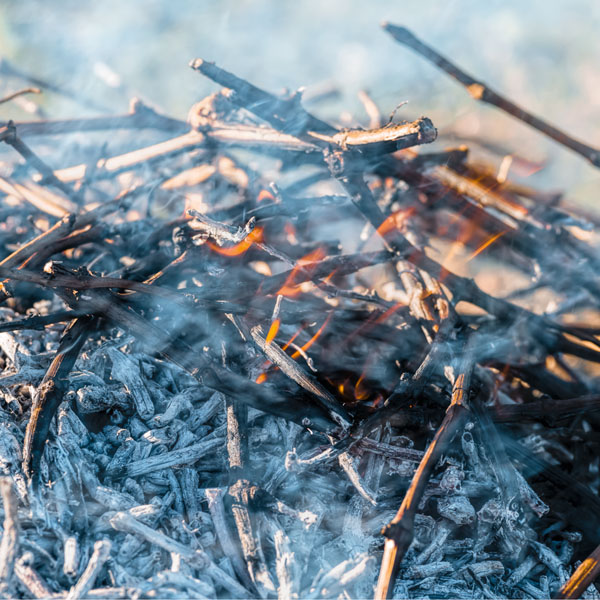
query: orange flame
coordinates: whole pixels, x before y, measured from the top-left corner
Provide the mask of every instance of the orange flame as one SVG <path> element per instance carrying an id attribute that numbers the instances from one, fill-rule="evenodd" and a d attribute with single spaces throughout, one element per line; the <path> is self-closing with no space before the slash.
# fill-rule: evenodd
<path id="1" fill-rule="evenodd" d="M 271 343 L 277 334 L 280 324 L 280 319 L 278 318 L 272 321 L 270 328 L 266 337 L 266 343 L 267 345 Z"/>
<path id="2" fill-rule="evenodd" d="M 507 229 L 499 232 L 491 237 L 487 240 L 468 257 L 466 261 L 467 263 L 469 262 L 483 251 L 492 244 L 505 234 L 507 233 Z"/>
<path id="3" fill-rule="evenodd" d="M 267 343 L 270 343 L 273 339 L 277 333 L 272 333 L 275 323 L 277 323 L 277 330 L 279 329 L 280 319 L 276 319 L 271 326 L 266 339 Z M 282 348 L 283 351 L 288 350 L 287 349 L 293 342 L 302 331 L 305 327 L 301 326 Z M 257 378 L 256 382 L 260 384 L 267 380 L 267 373 L 261 373 Z M 267 369 L 272 363 L 268 360 L 263 363 L 262 368 Z M 277 371 L 278 367 L 274 366 L 274 370 Z"/>
<path id="4" fill-rule="evenodd" d="M 333 314 L 331 312 L 329 315 L 316 333 L 312 336 L 310 340 L 304 344 L 301 348 L 302 352 L 308 350 L 320 336 L 331 319 Z M 296 351 L 290 358 L 295 359 L 299 357 L 301 353 L 300 351 Z"/>
<path id="5" fill-rule="evenodd" d="M 383 237 L 392 231 L 396 230 L 400 230 L 408 219 L 415 214 L 415 207 L 410 207 L 406 209 L 399 210 L 389 215 L 377 229 L 378 234 Z"/>
<path id="6" fill-rule="evenodd" d="M 210 249 L 224 256 L 238 256 L 244 253 L 255 243 L 261 243 L 263 240 L 263 227 L 257 226 L 245 239 L 231 247 L 223 248 L 212 242 L 208 241 L 207 244 Z"/>
<path id="7" fill-rule="evenodd" d="M 360 388 L 366 374 L 363 372 L 360 377 L 355 386 L 354 391 L 354 396 L 356 400 L 364 400 L 369 397 L 370 394 L 368 390 Z"/>
<path id="8" fill-rule="evenodd" d="M 290 339 L 282 348 L 283 351 L 287 350 L 299 334 L 303 331 L 304 327 L 302 325 L 297 331 Z"/>
<path id="9" fill-rule="evenodd" d="M 257 199 L 257 203 L 258 203 L 265 200 L 270 200 L 274 201 L 275 199 L 273 195 L 270 191 L 264 189 L 263 188 L 258 195 Z"/>
<path id="10" fill-rule="evenodd" d="M 304 270 L 305 265 L 316 263 L 325 257 L 325 250 L 320 247 L 301 258 L 297 262 L 295 267 L 291 271 L 284 284 L 275 294 L 290 297 L 297 296 L 301 291 L 298 285 L 294 284 L 297 273 L 300 269 Z M 315 264 L 312 270 L 317 267 Z"/>

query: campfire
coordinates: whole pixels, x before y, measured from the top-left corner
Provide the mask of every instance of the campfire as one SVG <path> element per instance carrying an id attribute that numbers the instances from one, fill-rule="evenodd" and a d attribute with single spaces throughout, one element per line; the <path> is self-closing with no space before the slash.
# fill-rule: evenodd
<path id="1" fill-rule="evenodd" d="M 596 598 L 600 534 L 597 366 L 599 362 L 597 219 L 562 197 L 510 181 L 511 154 L 497 166 L 473 162 L 466 146 L 428 151 L 438 132 L 428 117 L 386 118 L 368 93 L 360 95 L 370 122 L 363 128 L 341 128 L 306 111 L 301 92 L 276 95 L 210 62 L 196 58 L 189 67 L 218 84 L 215 92 L 192 107 L 186 121 L 162 114 L 135 99 L 126 115 L 2 123 L 0 177 L 1 206 L 0 461 L 4 523 L 0 555 L 0 590 L 7 597 L 66 598 L 550 598 Z M 518 119 L 600 168 L 600 152 L 531 114 L 467 74 L 404 28 L 386 23 L 385 31 L 461 83 L 472 97 Z M 88 107 L 93 100 L 35 78 L 3 62 L 4 75 L 37 88 L 15 89 L 2 103 L 42 90 L 67 94 Z M 105 150 L 109 138 L 120 151 Z"/>

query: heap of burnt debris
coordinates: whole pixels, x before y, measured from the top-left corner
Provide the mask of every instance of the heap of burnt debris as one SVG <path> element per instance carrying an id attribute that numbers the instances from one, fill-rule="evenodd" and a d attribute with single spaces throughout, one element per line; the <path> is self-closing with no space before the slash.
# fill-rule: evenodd
<path id="1" fill-rule="evenodd" d="M 499 598 L 600 597 L 594 586 L 600 537 L 599 458 L 600 399 L 594 364 L 600 362 L 600 329 L 594 325 L 600 293 L 594 217 L 572 210 L 559 195 L 536 192 L 467 161 L 466 147 L 434 152 L 419 147 L 436 139 L 436 129 L 428 118 L 385 126 L 373 101 L 362 95 L 372 123 L 368 129 L 340 130 L 305 111 L 300 93 L 278 97 L 208 62 L 196 59 L 190 66 L 224 88 L 194 106 L 186 122 L 166 117 L 137 101 L 128 115 L 4 124 L 0 187 L 1 294 L 0 461 L 4 521 L 0 557 L 0 589 L 5 596 L 45 598 L 355 598 Z M 521 119 L 600 166 L 599 153 L 512 104 L 467 75 L 402 28 L 386 25 L 387 31 L 456 78 L 473 96 Z M 443 265 L 442 243 L 456 245 L 494 274 L 503 270 L 526 282 L 509 296 L 500 289 L 493 295 Z M 2 70 L 15 78 L 25 76 L 3 62 Z M 58 93 L 66 91 L 33 79 L 39 87 Z M 108 153 L 106 131 L 114 131 Z"/>

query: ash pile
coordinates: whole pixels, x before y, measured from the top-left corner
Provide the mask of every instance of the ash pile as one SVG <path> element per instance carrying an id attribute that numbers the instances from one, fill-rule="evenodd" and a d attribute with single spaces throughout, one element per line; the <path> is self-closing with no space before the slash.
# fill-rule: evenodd
<path id="1" fill-rule="evenodd" d="M 128 114 L 55 120 L 42 117 L 0 126 L 1 297 L 0 460 L 3 520 L 0 550 L 0 590 L 5 596 L 47 598 L 501 598 L 600 597 L 595 587 L 600 533 L 598 438 L 599 287 L 596 218 L 572 206 L 562 195 L 541 192 L 510 180 L 507 159 L 486 166 L 470 161 L 467 147 L 427 149 L 438 133 L 429 118 L 387 122 L 367 93 L 361 97 L 370 122 L 344 129 L 308 113 L 301 94 L 274 95 L 200 58 L 190 66 L 223 88 L 193 107 L 186 121 L 169 117 L 136 100 Z M 598 166 L 599 152 L 518 107 L 465 73 L 403 28 L 385 25 L 388 32 L 466 86 L 471 95 L 522 120 Z M 36 79 L 46 93 L 64 93 L 85 106 L 91 99 Z M 13 85 L 31 77 L 3 63 Z M 475 280 L 455 271 L 476 266 Z"/>

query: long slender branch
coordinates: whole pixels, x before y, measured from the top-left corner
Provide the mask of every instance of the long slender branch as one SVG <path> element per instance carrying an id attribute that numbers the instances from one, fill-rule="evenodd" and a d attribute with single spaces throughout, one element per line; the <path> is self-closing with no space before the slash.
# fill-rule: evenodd
<path id="1" fill-rule="evenodd" d="M 598 546 L 589 557 L 584 560 L 571 576 L 567 582 L 562 586 L 555 597 L 556 598 L 573 600 L 581 597 L 590 585 L 592 585 L 600 573 L 600 546 Z"/>
<path id="2" fill-rule="evenodd" d="M 0 104 L 8 102 L 20 96 L 31 93 L 40 94 L 41 90 L 39 88 L 31 87 L 27 87 L 14 92 L 7 95 L 0 99 Z"/>
<path id="3" fill-rule="evenodd" d="M 396 515 L 390 523 L 382 532 L 386 537 L 382 562 L 375 594 L 376 600 L 381 600 L 392 597 L 395 580 L 400 564 L 413 539 L 414 522 L 417 509 L 430 476 L 437 462 L 450 443 L 457 432 L 461 430 L 469 414 L 468 405 L 468 399 L 471 377 L 472 363 L 468 363 L 458 375 L 454 384 L 451 402 L 440 427 L 425 453 L 414 475 L 408 490 Z"/>
<path id="4" fill-rule="evenodd" d="M 405 45 L 431 62 L 463 85 L 474 99 L 494 106 L 500 109 L 534 128 L 585 158 L 596 167 L 600 168 L 600 150 L 597 149 L 575 139 L 570 135 L 523 109 L 514 103 L 494 91 L 481 81 L 474 78 L 448 60 L 431 47 L 419 39 L 406 28 L 384 22 L 383 27 L 397 41 Z"/>
<path id="5" fill-rule="evenodd" d="M 182 133 L 190 129 L 189 125 L 183 121 L 162 115 L 138 101 L 134 101 L 131 105 L 131 110 L 128 114 L 124 114 L 74 119 L 66 119 L 14 122 L 21 136 L 55 135 L 91 131 L 96 131 L 122 129 L 154 129 Z"/>

